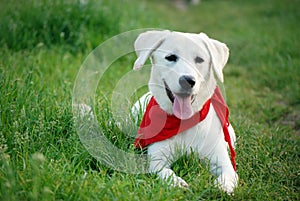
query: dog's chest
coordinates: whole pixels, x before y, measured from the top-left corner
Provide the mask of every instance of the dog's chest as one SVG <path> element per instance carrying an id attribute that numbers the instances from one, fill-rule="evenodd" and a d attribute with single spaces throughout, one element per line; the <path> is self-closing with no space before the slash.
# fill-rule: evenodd
<path id="1" fill-rule="evenodd" d="M 175 136 L 171 143 L 183 145 L 180 147 L 186 147 L 186 149 L 191 149 L 199 151 L 206 145 L 211 143 L 213 141 L 217 141 L 223 137 L 221 125 L 216 113 L 211 105 L 210 110 L 206 118 L 195 126 Z"/>

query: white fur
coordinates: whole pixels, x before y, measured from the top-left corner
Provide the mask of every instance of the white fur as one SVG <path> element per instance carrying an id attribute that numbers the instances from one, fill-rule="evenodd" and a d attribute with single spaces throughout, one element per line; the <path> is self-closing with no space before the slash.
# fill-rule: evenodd
<path id="1" fill-rule="evenodd" d="M 154 96 L 161 108 L 169 114 L 173 114 L 171 101 L 167 95 L 164 83 L 165 82 L 174 94 L 183 93 L 192 94 L 195 98 L 192 106 L 193 112 L 199 111 L 203 105 L 212 95 L 217 85 L 217 79 L 223 82 L 223 75 L 222 71 L 229 57 L 229 50 L 225 44 L 215 40 L 211 39 L 204 33 L 196 34 L 166 31 L 151 31 L 140 34 L 135 43 L 135 49 L 138 56 L 133 69 L 140 69 L 146 61 L 149 56 L 152 64 L 152 69 L 149 84 L 150 93 Z M 216 177 L 216 185 L 228 193 L 232 193 L 238 182 L 238 176 L 234 170 L 229 157 L 225 140 L 221 125 L 213 106 L 211 105 L 207 117 L 201 122 L 195 126 L 169 139 L 151 144 L 148 148 L 148 155 L 150 159 L 150 172 L 157 173 L 160 178 L 170 181 L 172 186 L 188 187 L 188 185 L 183 179 L 177 176 L 170 168 L 172 163 L 183 153 L 189 154 L 191 151 L 198 153 L 199 159 L 209 158 L 211 171 Z M 184 90 L 179 83 L 179 78 L 184 75 L 194 76 L 196 82 L 195 86 L 189 91 Z M 144 112 L 149 99 L 149 93 L 140 99 L 133 107 L 133 114 L 140 110 Z M 174 54 L 179 57 L 178 61 L 172 62 L 165 59 L 166 55 Z M 229 130 L 233 144 L 234 144 L 236 137 L 233 129 L 230 125 Z M 205 60 L 201 63 L 194 62 L 197 56 Z"/>

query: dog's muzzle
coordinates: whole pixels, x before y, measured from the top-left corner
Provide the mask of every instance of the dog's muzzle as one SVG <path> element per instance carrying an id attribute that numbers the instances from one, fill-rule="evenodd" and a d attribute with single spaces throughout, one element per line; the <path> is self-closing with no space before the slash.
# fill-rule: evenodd
<path id="1" fill-rule="evenodd" d="M 164 82 L 165 90 L 168 97 L 171 102 L 174 103 L 174 100 L 175 98 L 173 93 L 165 81 Z M 178 93 L 179 96 L 189 96 L 189 94 L 187 93 Z M 195 100 L 195 95 L 191 95 L 191 102 L 192 104 Z"/>

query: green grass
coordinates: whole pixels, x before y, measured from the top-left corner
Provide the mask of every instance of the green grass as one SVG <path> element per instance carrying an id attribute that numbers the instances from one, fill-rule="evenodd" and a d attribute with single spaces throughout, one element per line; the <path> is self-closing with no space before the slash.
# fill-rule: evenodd
<path id="1" fill-rule="evenodd" d="M 184 11 L 176 9 L 167 1 L 105 1 L 38 1 L 30 0 L 23 3 L 14 1 L 0 1 L 0 171 L 0 200 L 300 200 L 299 158 L 300 148 L 299 138 L 300 132 L 300 44 L 297 38 L 300 34 L 299 24 L 300 16 L 298 9 L 300 5 L 298 0 L 274 0 L 232 1 L 203 0 L 200 5 Z M 225 86 L 231 113 L 231 119 L 238 137 L 237 152 L 238 171 L 240 182 L 234 196 L 229 196 L 213 186 L 213 178 L 207 166 L 192 156 L 181 158 L 172 168 L 190 184 L 191 188 L 185 191 L 177 188 L 170 188 L 153 175 L 131 175 L 111 170 L 95 160 L 82 145 L 74 128 L 71 103 L 73 85 L 79 68 L 90 51 L 106 39 L 124 31 L 145 27 L 164 28 L 189 32 L 205 32 L 210 36 L 224 42 L 229 46 L 231 53 L 229 62 L 225 69 Z M 111 118 L 108 107 L 101 94 L 109 94 L 120 76 L 131 69 L 134 58 L 130 57 L 119 62 L 118 77 L 113 76 L 114 71 L 107 71 L 108 79 L 103 79 L 103 87 L 98 90 L 99 107 L 108 113 L 103 113 L 103 118 Z M 126 150 L 128 146 L 124 141 L 124 136 L 114 126 L 106 127 L 108 136 L 112 139 L 116 139 L 120 148 Z"/>

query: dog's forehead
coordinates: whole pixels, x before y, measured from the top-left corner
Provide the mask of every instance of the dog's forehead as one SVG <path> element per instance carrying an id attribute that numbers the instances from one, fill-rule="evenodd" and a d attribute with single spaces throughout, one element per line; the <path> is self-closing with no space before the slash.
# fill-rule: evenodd
<path id="1" fill-rule="evenodd" d="M 183 52 L 190 53 L 195 53 L 206 52 L 206 48 L 202 40 L 198 35 L 198 34 L 185 33 L 177 32 L 172 32 L 165 40 L 161 45 L 159 49 L 163 51 L 171 51 L 181 53 L 185 53 Z"/>

